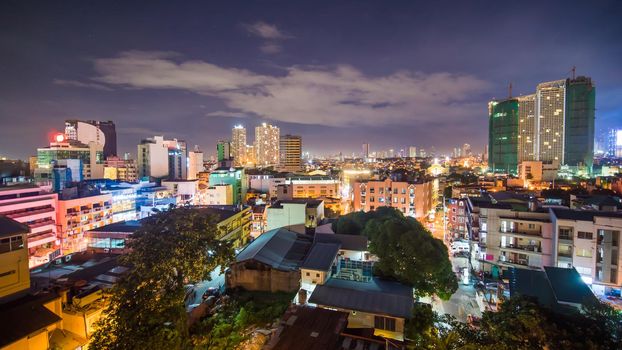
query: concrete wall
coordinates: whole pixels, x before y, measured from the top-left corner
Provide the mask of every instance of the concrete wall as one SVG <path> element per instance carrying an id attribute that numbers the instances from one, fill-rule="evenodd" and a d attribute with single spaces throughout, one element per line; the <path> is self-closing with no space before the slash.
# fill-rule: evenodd
<path id="1" fill-rule="evenodd" d="M 227 288 L 232 288 L 241 287 L 250 291 L 263 291 L 276 292 L 280 291 L 289 292 L 293 292 L 298 290 L 300 286 L 300 273 L 298 270 L 292 271 L 282 271 L 274 269 L 261 263 L 250 261 L 232 264 L 226 276 L 226 282 Z"/>

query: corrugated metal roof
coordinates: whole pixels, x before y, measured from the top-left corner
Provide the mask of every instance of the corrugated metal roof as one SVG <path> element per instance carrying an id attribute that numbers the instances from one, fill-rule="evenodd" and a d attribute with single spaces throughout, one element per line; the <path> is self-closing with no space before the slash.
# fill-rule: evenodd
<path id="1" fill-rule="evenodd" d="M 315 233 L 315 242 L 337 242 L 341 244 L 340 249 L 346 250 L 359 251 L 368 251 L 368 240 L 366 236 L 362 235 L 336 234 L 324 233 Z"/>
<path id="2" fill-rule="evenodd" d="M 338 253 L 339 249 L 341 245 L 339 242 L 333 242 L 329 243 L 325 242 L 314 242 L 309 253 L 305 259 L 301 267 L 307 269 L 318 270 L 323 271 L 327 271 L 331 268 L 332 264 L 336 257 Z"/>
<path id="3" fill-rule="evenodd" d="M 404 318 L 411 318 L 414 301 L 412 287 L 395 282 L 385 281 L 378 279 L 373 279 L 369 282 L 363 282 L 337 279 L 331 278 L 323 285 L 317 285 L 309 300 L 310 303 L 349 310 L 365 312 L 381 315 Z"/>
<path id="4" fill-rule="evenodd" d="M 301 265 L 312 242 L 310 237 L 298 234 L 292 231 L 283 228 L 279 228 L 264 233 L 251 243 L 241 252 L 236 256 L 236 261 L 239 262 L 250 260 L 255 260 L 280 270 L 297 270 Z"/>

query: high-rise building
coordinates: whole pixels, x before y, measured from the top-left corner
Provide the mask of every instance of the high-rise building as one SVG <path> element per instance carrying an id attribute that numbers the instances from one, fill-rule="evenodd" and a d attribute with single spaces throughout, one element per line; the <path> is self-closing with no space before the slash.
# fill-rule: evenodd
<path id="1" fill-rule="evenodd" d="M 489 135 L 489 168 L 496 172 L 514 172 L 514 157 L 517 163 L 524 161 L 541 161 L 548 164 L 557 162 L 561 165 L 566 165 L 577 168 L 585 167 L 589 173 L 593 163 L 594 143 L 595 89 L 590 78 L 581 76 L 576 78 L 559 80 L 538 84 L 535 94 L 489 103 L 490 114 Z"/>
<path id="2" fill-rule="evenodd" d="M 197 179 L 197 173 L 204 171 L 204 166 L 203 164 L 204 160 L 203 156 L 203 152 L 199 150 L 198 146 L 195 146 L 195 150 L 188 152 L 188 174 L 187 179 L 192 180 Z"/>
<path id="3" fill-rule="evenodd" d="M 169 140 L 164 140 L 164 144 L 168 149 L 168 178 L 172 180 L 181 179 L 187 179 L 188 163 L 187 165 L 188 159 L 187 145 L 185 141 L 174 138 L 175 139 Z"/>
<path id="4" fill-rule="evenodd" d="M 462 145 L 461 153 L 463 157 L 468 157 L 472 155 L 471 147 L 470 144 L 466 143 Z"/>
<path id="5" fill-rule="evenodd" d="M 607 157 L 614 157 L 618 158 L 622 157 L 622 129 L 610 129 L 607 134 L 607 154 L 606 152 Z"/>
<path id="6" fill-rule="evenodd" d="M 492 101 L 488 103 L 489 113 L 489 146 L 488 167 L 493 172 L 517 174 L 518 158 L 518 99 L 508 99 L 499 101 Z"/>
<path id="7" fill-rule="evenodd" d="M 255 142 L 254 146 L 255 150 L 255 163 L 259 166 L 268 166 L 277 165 L 279 162 L 279 149 L 280 131 L 278 127 L 263 122 L 262 125 L 255 127 Z"/>
<path id="8" fill-rule="evenodd" d="M 571 79 L 567 80 L 567 85 L 565 126 L 564 163 L 573 166 L 586 166 L 590 171 L 593 165 L 594 147 L 595 123 L 595 88 L 590 77 L 579 76 L 575 79 Z"/>
<path id="9" fill-rule="evenodd" d="M 563 158 L 564 150 L 564 130 L 565 114 L 566 80 L 555 81 L 538 84 L 536 92 L 536 114 L 538 117 L 536 120 L 536 135 L 537 139 L 536 146 L 536 160 L 548 162 L 556 160 L 565 165 Z"/>
<path id="10" fill-rule="evenodd" d="M 519 106 L 518 112 L 519 114 L 519 120 L 518 124 L 519 128 L 518 133 L 518 162 L 535 160 L 536 120 L 535 107 L 536 95 L 534 94 L 522 96 L 517 98 Z"/>
<path id="11" fill-rule="evenodd" d="M 240 125 L 236 125 L 232 130 L 231 149 L 230 149 L 235 165 L 239 166 L 246 163 L 246 148 L 247 140 L 246 129 Z"/>
<path id="12" fill-rule="evenodd" d="M 116 128 L 114 122 L 110 121 L 98 121 L 90 120 L 86 121 L 74 120 L 65 120 L 65 134 L 68 139 L 78 141 L 84 144 L 89 144 L 89 142 L 94 142 L 103 146 L 103 152 L 104 158 L 117 155 L 117 145 Z"/>
<path id="13" fill-rule="evenodd" d="M 155 137 L 142 140 L 138 147 L 137 161 L 138 165 L 138 174 L 140 178 L 146 177 L 163 178 L 169 176 L 169 164 L 168 147 L 164 143 L 164 136 L 153 136 Z"/>
<path id="14" fill-rule="evenodd" d="M 279 170 L 287 172 L 298 172 L 302 171 L 302 140 L 301 136 L 287 134 L 280 137 L 279 152 Z"/>
<path id="15" fill-rule="evenodd" d="M 221 161 L 229 160 L 232 158 L 231 149 L 231 141 L 221 140 L 217 142 L 217 158 L 218 162 L 223 162 Z"/>
<path id="16" fill-rule="evenodd" d="M 370 144 L 368 143 L 364 143 L 362 146 L 363 152 L 363 156 L 365 159 L 369 158 L 370 154 Z"/>
<path id="17" fill-rule="evenodd" d="M 417 156 L 417 147 L 413 146 L 410 146 L 409 149 L 409 157 L 414 158 L 418 157 Z"/>

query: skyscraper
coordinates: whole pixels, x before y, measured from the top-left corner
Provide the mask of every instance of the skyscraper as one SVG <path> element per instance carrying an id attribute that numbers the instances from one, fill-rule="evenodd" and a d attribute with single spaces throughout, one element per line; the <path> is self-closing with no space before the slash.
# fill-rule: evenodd
<path id="1" fill-rule="evenodd" d="M 507 100 L 493 101 L 489 102 L 489 146 L 488 167 L 493 172 L 517 174 L 518 158 L 518 99 L 505 99 Z"/>
<path id="2" fill-rule="evenodd" d="M 287 172 L 300 172 L 302 169 L 302 141 L 301 136 L 287 134 L 280 137 L 279 153 L 279 170 Z"/>
<path id="3" fill-rule="evenodd" d="M 234 160 L 234 164 L 238 166 L 242 165 L 246 163 L 246 147 L 247 139 L 246 130 L 242 125 L 237 125 L 232 129 L 231 154 Z"/>
<path id="4" fill-rule="evenodd" d="M 472 152 L 471 153 L 471 148 L 470 144 L 466 143 L 462 145 L 462 148 L 461 153 L 463 157 L 467 157 L 471 156 Z"/>
<path id="5" fill-rule="evenodd" d="M 266 166 L 277 165 L 279 162 L 279 146 L 280 132 L 278 127 L 264 123 L 263 124 L 255 128 L 255 161 L 258 166 Z"/>
<path id="6" fill-rule="evenodd" d="M 518 148 L 518 162 L 535 160 L 536 121 L 535 115 L 535 107 L 536 95 L 534 94 L 522 96 L 517 98 L 519 106 L 518 113 L 519 113 Z"/>
<path id="7" fill-rule="evenodd" d="M 103 152 L 104 158 L 117 155 L 117 150 L 116 129 L 115 124 L 111 121 L 98 121 L 90 120 L 86 121 L 74 120 L 65 120 L 65 134 L 68 140 L 75 140 L 87 145 L 91 142 L 94 142 L 103 146 Z"/>
<path id="8" fill-rule="evenodd" d="M 537 140 L 535 154 L 537 160 L 545 162 L 559 161 L 561 164 L 565 164 L 563 157 L 564 153 L 564 133 L 566 82 L 564 79 L 555 81 L 538 84 L 536 91 L 536 116 L 536 136 Z"/>
<path id="9" fill-rule="evenodd" d="M 368 159 L 370 155 L 370 145 L 369 143 L 365 143 L 362 145 L 363 153 L 363 157 L 366 159 Z"/>
<path id="10" fill-rule="evenodd" d="M 489 132 L 489 168 L 495 172 L 508 172 L 510 168 L 514 170 L 514 163 L 525 161 L 539 161 L 571 166 L 577 170 L 584 166 L 590 173 L 593 163 L 594 143 L 595 89 L 590 78 L 581 76 L 576 78 L 559 80 L 538 84 L 535 94 L 512 98 L 502 101 L 489 102 L 490 117 Z M 513 113 L 517 113 L 516 120 Z"/>
<path id="11" fill-rule="evenodd" d="M 593 167 L 594 144 L 595 124 L 595 88 L 592 83 L 591 78 L 580 76 L 575 79 L 568 79 L 567 85 L 565 129 L 564 158 L 564 163 L 568 165 L 583 165 L 590 169 Z"/>
<path id="12" fill-rule="evenodd" d="M 418 157 L 417 156 L 417 147 L 413 146 L 410 146 L 409 149 L 409 157 L 414 158 Z"/>

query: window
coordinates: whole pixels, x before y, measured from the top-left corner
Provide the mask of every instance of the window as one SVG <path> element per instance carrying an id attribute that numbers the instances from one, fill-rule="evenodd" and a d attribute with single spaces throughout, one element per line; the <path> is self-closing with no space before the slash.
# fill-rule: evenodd
<path id="1" fill-rule="evenodd" d="M 379 316 L 375 316 L 374 321 L 374 328 L 379 329 L 381 329 L 391 331 L 395 331 L 396 327 L 396 320 L 393 318 Z"/>
<path id="2" fill-rule="evenodd" d="M 592 250 L 590 249 L 580 248 L 576 250 L 576 255 L 580 257 L 586 257 L 591 258 L 592 256 Z"/>
<path id="3" fill-rule="evenodd" d="M 318 277 L 319 279 L 320 275 L 319 273 L 318 273 L 316 273 L 316 277 Z"/>
<path id="4" fill-rule="evenodd" d="M 572 228 L 562 227 L 560 227 L 559 230 L 559 238 L 562 239 L 571 240 L 573 235 L 572 230 Z"/>
<path id="5" fill-rule="evenodd" d="M 306 272 L 306 276 L 310 276 L 310 273 L 308 272 Z"/>
<path id="6" fill-rule="evenodd" d="M 593 269 L 584 267 L 576 266 L 575 265 L 575 270 L 576 268 L 577 272 L 583 275 L 590 275 L 592 274 L 592 270 Z"/>
<path id="7" fill-rule="evenodd" d="M 592 232 L 578 231 L 577 235 L 579 239 L 585 239 L 592 240 L 593 238 L 593 234 Z"/>

